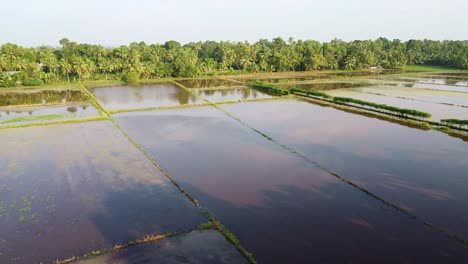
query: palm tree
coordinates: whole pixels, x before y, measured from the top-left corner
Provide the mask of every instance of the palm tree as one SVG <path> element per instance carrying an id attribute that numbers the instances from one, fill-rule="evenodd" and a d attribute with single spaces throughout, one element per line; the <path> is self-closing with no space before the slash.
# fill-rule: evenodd
<path id="1" fill-rule="evenodd" d="M 69 74 L 72 73 L 73 69 L 72 65 L 67 61 L 65 60 L 61 60 L 59 65 L 60 65 L 61 72 L 67 76 L 67 80 L 69 84 L 70 82 Z"/>

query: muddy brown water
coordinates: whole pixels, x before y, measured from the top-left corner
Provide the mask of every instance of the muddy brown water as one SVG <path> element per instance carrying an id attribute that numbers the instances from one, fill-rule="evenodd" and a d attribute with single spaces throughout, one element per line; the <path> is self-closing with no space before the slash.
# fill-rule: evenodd
<path id="1" fill-rule="evenodd" d="M 115 114 L 115 119 L 133 138 L 149 151 L 177 182 L 220 220 L 261 263 L 459 263 L 468 261 L 468 251 L 452 239 L 431 230 L 421 223 L 369 196 L 275 144 L 212 107 Z M 283 142 L 291 145 L 391 201 L 401 203 L 417 213 L 462 234 L 466 232 L 466 180 L 467 163 L 463 161 L 467 151 L 463 143 L 436 132 L 427 132 L 401 127 L 397 125 L 291 100 L 257 102 L 221 106 L 239 117 Z M 426 141 L 444 145 L 433 149 L 426 145 Z"/>
<path id="2" fill-rule="evenodd" d="M 459 139 L 453 138 L 434 130 L 423 131 L 388 122 L 336 110 L 332 108 L 318 106 L 307 102 L 288 100 L 277 100 L 269 102 L 256 102 L 221 106 L 225 110 L 282 143 L 288 145 L 315 161 L 349 179 L 386 200 L 399 205 L 414 214 L 432 223 L 442 227 L 468 240 L 468 212 L 465 208 L 468 201 L 468 161 L 468 144 Z"/>
<path id="3" fill-rule="evenodd" d="M 111 247 L 144 237 L 149 234 L 161 234 L 188 229 L 207 221 L 197 208 L 158 170 L 152 164 L 141 151 L 134 147 L 110 121 L 98 121 L 94 122 L 0 130 L 0 205 L 0 263 L 46 263 Z"/>
<path id="4" fill-rule="evenodd" d="M 188 92 L 182 88 L 172 84 L 144 84 L 146 85 L 100 87 L 90 89 L 94 95 L 104 108 L 108 110 L 116 110 L 141 108 L 162 107 L 182 105 L 190 104 L 203 103 L 203 100 Z"/>

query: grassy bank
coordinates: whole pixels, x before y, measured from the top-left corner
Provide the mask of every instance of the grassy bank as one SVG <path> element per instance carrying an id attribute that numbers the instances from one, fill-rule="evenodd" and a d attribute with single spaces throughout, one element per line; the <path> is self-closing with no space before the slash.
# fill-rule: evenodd
<path id="1" fill-rule="evenodd" d="M 4 124 L 22 122 L 41 121 L 59 119 L 63 118 L 66 116 L 63 114 L 47 114 L 49 115 L 31 116 L 23 116 L 17 117 L 0 122 L 0 124 Z"/>
<path id="2" fill-rule="evenodd" d="M 421 72 L 444 72 L 448 73 L 459 72 L 468 72 L 468 70 L 464 70 L 453 68 L 441 66 L 421 65 L 408 65 L 404 67 L 403 66 L 402 70 L 412 72 L 416 72 L 414 71 Z"/>
<path id="3" fill-rule="evenodd" d="M 45 126 L 50 125 L 67 124 L 76 123 L 87 122 L 96 121 L 107 120 L 107 118 L 105 117 L 99 116 L 97 117 L 77 118 L 69 119 L 57 120 L 43 121 L 45 120 L 40 121 L 36 121 L 28 123 L 19 123 L 7 125 L 0 125 L 0 129 L 4 129 L 21 128 L 35 126 Z"/>

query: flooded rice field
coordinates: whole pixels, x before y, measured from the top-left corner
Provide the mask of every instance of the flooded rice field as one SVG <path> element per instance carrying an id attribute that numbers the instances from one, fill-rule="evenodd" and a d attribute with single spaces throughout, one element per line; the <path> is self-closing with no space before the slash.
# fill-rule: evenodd
<path id="1" fill-rule="evenodd" d="M 330 95 L 335 96 L 354 98 L 356 99 L 394 106 L 402 108 L 409 108 L 429 113 L 433 116 L 429 120 L 439 121 L 441 119 L 457 118 L 460 119 L 468 119 L 468 108 L 458 107 L 453 106 L 449 105 L 437 104 L 431 102 L 417 101 L 394 97 L 383 96 L 375 94 L 367 93 L 363 93 L 359 91 L 347 89 L 338 89 L 334 90 L 326 90 L 325 92 Z"/>
<path id="2" fill-rule="evenodd" d="M 225 87 L 238 86 L 239 84 L 240 83 L 233 80 L 214 78 L 209 78 L 207 79 L 185 79 L 177 80 L 177 82 L 184 86 L 188 88 L 214 88 Z"/>
<path id="3" fill-rule="evenodd" d="M 47 263 L 85 255 L 74 263 L 249 263 L 248 258 L 237 248 L 235 236 L 243 247 L 260 263 L 468 263 L 468 161 L 468 143 L 439 131 L 413 128 L 403 122 L 389 121 L 318 105 L 304 99 L 274 97 L 243 85 L 257 79 L 274 83 L 285 89 L 296 87 L 431 113 L 436 121 L 443 118 L 468 119 L 468 98 L 466 73 L 391 75 L 398 72 L 366 72 L 349 73 L 273 74 L 218 78 L 175 80 L 179 83 L 165 83 L 88 88 L 92 93 L 89 98 L 78 89 L 34 89 L 0 91 L 0 257 L 0 263 Z M 99 116 L 110 120 L 39 126 L 46 122 Z M 234 235 L 231 236 L 217 224 L 207 226 L 210 214 Z M 9 128 L 8 124 L 24 124 L 30 127 Z"/>
<path id="4" fill-rule="evenodd" d="M 149 243 L 139 245 L 101 256 L 76 262 L 82 264 L 95 264 L 110 263 L 117 264 L 146 263 L 195 264 L 247 264 L 249 263 L 237 250 L 233 245 L 228 242 L 222 234 L 213 230 L 204 230 L 202 231 L 193 231 L 187 234 L 184 234 Z"/>
<path id="5" fill-rule="evenodd" d="M 103 107 L 108 110 L 136 109 L 143 108 L 163 107 L 192 104 L 203 103 L 204 101 L 180 87 L 173 84 L 146 84 L 148 85 L 126 86 L 121 86 L 103 87 L 91 88 L 92 93 Z"/>
<path id="6" fill-rule="evenodd" d="M 195 197 L 222 222 L 261 263 L 376 263 L 425 262 L 437 260 L 456 263 L 459 259 L 468 260 L 468 252 L 454 240 L 444 234 L 431 231 L 427 226 L 340 180 L 326 171 L 273 143 L 213 107 L 200 107 L 195 109 L 180 109 L 116 114 L 114 118 L 132 138 L 138 142 L 154 156 L 160 164 L 181 186 Z M 458 214 L 468 198 L 463 191 L 467 187 L 463 180 L 467 167 L 462 158 L 468 149 L 454 146 L 453 161 L 447 155 L 439 170 L 455 163 L 454 174 L 437 190 L 429 186 L 435 182 L 439 184 L 438 171 L 423 166 L 420 172 L 434 172 L 421 179 L 407 168 L 419 161 L 421 166 L 433 153 L 428 146 L 428 154 L 407 162 L 393 156 L 405 151 L 407 146 L 395 153 L 391 151 L 379 157 L 379 145 L 361 154 L 356 147 L 369 145 L 364 143 L 344 152 L 334 151 L 333 140 L 329 141 L 323 138 L 350 134 L 351 140 L 360 136 L 359 131 L 353 132 L 345 125 L 355 121 L 353 115 L 292 100 L 277 100 L 255 103 L 244 103 L 221 106 L 231 113 L 257 128 L 293 146 L 299 145 L 311 150 L 307 154 L 314 158 L 319 155 L 326 165 L 339 171 L 351 169 L 353 174 L 346 175 L 367 187 L 376 186 L 376 192 L 390 200 L 401 202 L 421 214 L 430 215 L 431 195 L 442 199 L 434 199 L 446 211 Z M 467 232 L 465 223 L 468 212 L 464 212 L 463 219 L 455 219 L 450 215 L 431 215 L 458 232 Z M 375 132 L 385 132 L 386 126 L 398 131 L 400 126 L 364 117 L 355 117 L 365 120 L 378 128 Z M 442 143 L 453 140 L 442 133 L 430 132 Z M 418 137 L 427 132 L 409 129 L 405 131 Z M 319 121 L 338 118 L 327 126 Z M 286 141 L 277 134 L 294 139 L 298 137 L 298 141 Z M 369 133 L 363 127 L 362 139 L 369 138 Z M 365 161 L 366 154 L 370 156 L 368 165 L 354 162 Z M 315 130 L 323 133 L 322 137 L 316 137 Z M 298 125 L 302 125 L 302 131 L 296 131 Z M 446 199 L 452 195 L 458 199 Z M 358 174 L 361 168 L 365 169 L 362 174 Z M 380 157 L 378 164 L 373 159 Z M 386 166 L 384 162 L 393 162 Z M 403 166 L 399 172 L 398 165 Z M 416 147 L 422 147 L 416 142 Z"/>
<path id="7" fill-rule="evenodd" d="M 190 228 L 206 221 L 205 218 L 149 160 L 125 138 L 123 134 L 109 121 L 8 129 L 0 130 L 0 215 L 0 263 L 46 263 L 110 247 L 152 234 L 162 234 Z"/>
<path id="8" fill-rule="evenodd" d="M 256 99 L 268 99 L 274 97 L 260 91 L 243 86 L 237 86 L 231 88 L 209 89 L 193 89 L 193 92 L 200 97 L 204 99 L 212 102 L 235 101 L 240 101 Z"/>
<path id="9" fill-rule="evenodd" d="M 468 93 L 463 93 L 448 91 L 440 91 L 428 89 L 409 89 L 412 85 L 406 87 L 402 85 L 393 86 L 387 85 L 378 85 L 376 86 L 364 87 L 352 89 L 354 91 L 373 94 L 412 100 L 442 104 L 452 105 L 459 106 L 468 107 Z"/>
<path id="10" fill-rule="evenodd" d="M 44 106 L 4 107 L 0 107 L 0 125 L 6 125 L 22 123 L 29 123 L 38 121 L 43 122 L 78 118 L 93 117 L 97 117 L 101 114 L 89 103 L 79 103 L 77 104 L 56 105 L 50 106 Z"/>
<path id="11" fill-rule="evenodd" d="M 318 106 L 304 101 L 284 100 L 278 100 L 269 102 L 255 102 L 220 106 L 228 112 L 281 143 L 290 146 L 312 160 L 348 179 L 386 200 L 397 205 L 429 222 L 468 239 L 468 211 L 463 207 L 468 201 L 466 190 L 468 186 L 468 164 L 465 159 L 468 155 L 468 147 L 465 142 L 433 130 L 425 131 L 407 127 L 372 118 L 348 113 L 331 108 Z"/>
<path id="12" fill-rule="evenodd" d="M 286 89 L 298 88 L 306 90 L 331 90 L 335 89 L 352 88 L 367 86 L 369 85 L 366 83 L 341 82 L 324 82 L 322 83 L 298 83 L 280 84 L 279 87 Z"/>
<path id="13" fill-rule="evenodd" d="M 56 88 L 52 89 L 25 89 L 21 90 L 15 89 L 6 89 L 4 90 L 0 89 L 0 106 L 27 105 L 34 105 L 55 104 L 62 103 L 79 102 L 83 102 L 87 100 L 86 96 L 79 90 L 75 89 Z"/>

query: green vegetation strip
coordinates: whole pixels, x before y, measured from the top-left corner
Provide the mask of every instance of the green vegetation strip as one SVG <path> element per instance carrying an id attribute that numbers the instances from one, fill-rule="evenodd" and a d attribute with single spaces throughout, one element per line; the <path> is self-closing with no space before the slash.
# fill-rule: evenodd
<path id="1" fill-rule="evenodd" d="M 215 218 L 209 211 L 205 209 L 205 211 L 210 220 L 211 226 L 218 230 L 219 232 L 223 234 L 228 241 L 235 246 L 237 250 L 243 254 L 251 264 L 257 264 L 257 260 L 253 257 L 252 253 L 248 252 L 241 244 L 237 237 L 232 233 Z"/>
<path id="2" fill-rule="evenodd" d="M 294 94 L 303 95 L 309 96 L 322 98 L 326 99 L 330 99 L 334 98 L 332 96 L 322 92 L 306 90 L 298 88 L 293 88 L 289 91 Z"/>
<path id="3" fill-rule="evenodd" d="M 248 83 L 247 86 L 270 94 L 277 95 L 289 95 L 289 91 L 282 89 L 277 86 L 273 84 L 266 83 L 259 81 L 253 81 L 255 82 Z"/>
<path id="4" fill-rule="evenodd" d="M 454 119 L 443 119 L 442 118 L 441 123 L 444 124 L 455 126 L 458 126 L 459 128 L 468 127 L 468 120 Z"/>
<path id="5" fill-rule="evenodd" d="M 49 115 L 31 116 L 23 116 L 12 118 L 13 119 L 4 120 L 1 124 L 13 123 L 22 122 L 41 121 L 47 120 L 51 120 L 58 119 L 66 117 L 66 115 L 62 114 L 47 114 Z"/>
<path id="6" fill-rule="evenodd" d="M 308 158 L 308 157 L 292 148 L 279 142 L 268 135 L 256 129 L 230 113 L 214 104 L 212 105 L 243 125 L 259 134 L 263 137 L 269 140 L 283 148 L 289 152 L 301 158 L 307 162 L 312 164 L 333 176 L 337 178 L 341 181 L 364 193 L 386 205 L 390 207 L 395 209 L 411 218 L 420 222 L 427 227 L 432 230 L 441 233 L 465 246 L 468 246 L 468 241 L 446 229 L 437 226 L 433 224 L 428 222 L 421 218 L 413 214 L 408 210 L 403 208 L 396 204 L 394 204 L 369 191 L 348 179 L 329 169 L 323 166 L 319 163 L 315 161 Z"/>
<path id="7" fill-rule="evenodd" d="M 412 109 L 398 108 L 400 107 L 391 106 L 383 104 L 376 104 L 378 103 L 369 102 L 357 99 L 345 97 L 333 97 L 333 101 L 339 103 L 351 104 L 355 104 L 380 110 L 383 110 L 395 113 L 402 116 L 402 117 L 411 116 L 417 118 L 430 118 L 431 114 L 424 112 L 419 111 Z"/>
<path id="8" fill-rule="evenodd" d="M 4 129 L 19 128 L 35 126 L 45 126 L 50 125 L 65 124 L 76 123 L 87 122 L 96 121 L 107 120 L 107 118 L 100 116 L 98 117 L 77 118 L 60 120 L 50 121 L 37 122 L 25 123 L 21 123 L 6 125 L 0 125 L 0 129 Z"/>
<path id="9" fill-rule="evenodd" d="M 108 113 L 111 114 L 121 113 L 128 112 L 148 111 L 160 110 L 169 109 L 188 108 L 193 107 L 197 107 L 210 105 L 210 103 L 204 102 L 206 103 L 190 104 L 184 104 L 168 106 L 149 107 L 145 108 L 137 108 L 125 109 L 109 110 Z"/>

